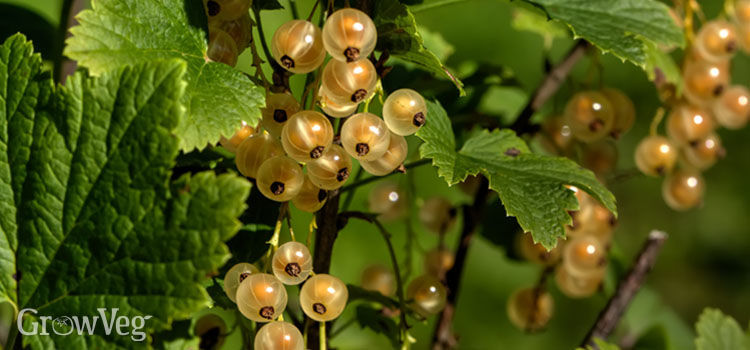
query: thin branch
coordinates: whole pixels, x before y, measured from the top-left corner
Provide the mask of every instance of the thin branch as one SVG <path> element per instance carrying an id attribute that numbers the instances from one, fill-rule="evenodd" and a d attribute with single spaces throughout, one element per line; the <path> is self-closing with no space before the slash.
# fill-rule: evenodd
<path id="1" fill-rule="evenodd" d="M 272 90 L 275 92 L 280 92 L 291 91 L 289 83 L 289 78 L 291 74 L 278 64 L 270 52 L 265 36 L 262 24 L 260 10 L 254 10 L 255 19 L 261 45 L 267 61 L 271 66 L 274 72 L 272 77 L 273 83 Z"/>
<path id="2" fill-rule="evenodd" d="M 452 330 L 452 322 L 458 298 L 458 294 L 469 246 L 477 228 L 480 226 L 488 198 L 490 193 L 488 180 L 482 176 L 480 186 L 477 191 L 472 206 L 463 206 L 463 221 L 462 230 L 455 256 L 455 261 L 454 266 L 446 273 L 447 303 L 440 315 L 433 337 L 432 349 L 446 349 L 453 348 L 457 342 Z"/>
<path id="3" fill-rule="evenodd" d="M 599 315 L 595 323 L 582 342 L 582 346 L 590 345 L 596 349 L 596 346 L 593 342 L 594 338 L 606 339 L 612 332 L 629 304 L 642 285 L 647 274 L 654 265 L 661 249 L 668 236 L 663 232 L 654 230 L 649 234 L 648 238 L 634 262 L 630 270 L 626 275 L 619 283 L 617 289 L 604 308 Z"/>
<path id="4" fill-rule="evenodd" d="M 510 128 L 514 130 L 519 134 L 532 132 L 536 131 L 536 127 L 529 122 L 531 118 L 558 90 L 567 77 L 574 66 L 584 55 L 587 50 L 591 45 L 587 41 L 579 40 L 568 53 L 564 59 L 553 68 L 545 78 L 541 85 L 537 89 L 529 101 L 516 120 Z"/>
<path id="5" fill-rule="evenodd" d="M 55 63 L 55 72 L 59 83 L 64 83 L 66 77 L 73 74 L 77 67 L 76 62 L 71 60 L 66 59 L 62 52 L 65 46 L 64 41 L 70 36 L 69 29 L 78 24 L 77 20 L 75 17 L 79 12 L 85 8 L 85 1 L 79 0 L 65 0 L 63 2 L 58 30 L 58 40 L 61 44 L 60 51 Z"/>
<path id="6" fill-rule="evenodd" d="M 395 174 L 400 174 L 403 172 L 397 171 L 393 171 L 395 172 L 382 176 L 373 176 L 366 178 L 362 180 L 343 187 L 340 190 L 340 194 L 351 190 L 357 189 L 355 188 L 368 184 L 372 182 L 377 181 Z M 404 169 L 410 169 L 431 163 L 431 159 L 425 158 L 404 165 Z"/>

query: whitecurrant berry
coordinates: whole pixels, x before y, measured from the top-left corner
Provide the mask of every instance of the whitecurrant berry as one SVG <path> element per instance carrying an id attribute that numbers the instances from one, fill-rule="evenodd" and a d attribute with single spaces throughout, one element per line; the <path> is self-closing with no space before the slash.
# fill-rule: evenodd
<path id="1" fill-rule="evenodd" d="M 426 252 L 424 259 L 424 273 L 428 275 L 442 279 L 445 275 L 453 266 L 455 262 L 455 257 L 452 251 L 446 248 L 436 248 Z"/>
<path id="2" fill-rule="evenodd" d="M 220 21 L 214 24 L 231 36 L 234 40 L 238 49 L 238 53 L 242 53 L 249 46 L 252 41 L 252 21 L 248 12 L 246 14 L 234 20 L 228 21 Z"/>
<path id="3" fill-rule="evenodd" d="M 336 102 L 332 100 L 322 92 L 322 86 L 319 90 L 319 101 L 321 110 L 327 115 L 336 118 L 342 118 L 350 116 L 357 111 L 358 103 L 350 102 L 345 103 L 341 104 Z"/>
<path id="4" fill-rule="evenodd" d="M 234 302 L 236 302 L 236 296 L 237 290 L 241 282 L 251 275 L 259 273 L 259 270 L 254 265 L 247 263 L 238 263 L 231 267 L 224 276 L 223 287 L 228 298 Z"/>
<path id="5" fill-rule="evenodd" d="M 223 21 L 228 21 L 235 20 L 248 13 L 250 7 L 252 2 L 251 0 L 204 0 L 204 7 L 209 20 L 212 21 L 216 20 Z"/>
<path id="6" fill-rule="evenodd" d="M 684 70 L 683 74 L 684 84 L 683 93 L 687 100 L 696 105 L 703 106 L 707 106 L 719 97 L 727 87 L 730 79 L 728 65 L 725 63 L 715 63 L 697 60 L 689 60 Z"/>
<path id="7" fill-rule="evenodd" d="M 715 130 L 715 124 L 713 116 L 707 111 L 698 107 L 683 104 L 673 108 L 668 117 L 666 123 L 667 134 L 674 140 L 682 144 L 688 144 L 706 137 Z"/>
<path id="8" fill-rule="evenodd" d="M 377 81 L 377 74 L 374 65 L 367 59 L 349 63 L 336 60 L 332 60 L 327 63 L 324 69 L 322 77 L 322 90 L 325 95 L 337 104 L 358 103 L 367 99 L 374 94 L 375 88 Z"/>
<path id="9" fill-rule="evenodd" d="M 526 288 L 515 291 L 508 300 L 507 309 L 508 319 L 518 328 L 525 331 L 537 331 L 545 327 L 553 315 L 554 307 L 554 301 L 550 295 L 546 291 L 534 288 Z"/>
<path id="10" fill-rule="evenodd" d="M 399 186 L 394 183 L 386 181 L 383 181 L 373 188 L 369 194 L 368 199 L 368 207 L 370 212 L 379 214 L 378 219 L 385 221 L 391 221 L 401 217 L 407 212 L 407 203 L 404 191 Z"/>
<path id="11" fill-rule="evenodd" d="M 213 313 L 207 313 L 200 317 L 195 323 L 193 330 L 193 334 L 198 337 L 203 338 L 205 337 L 211 339 L 211 343 L 215 349 L 220 349 L 223 345 L 228 334 L 226 323 L 221 316 Z"/>
<path id="12" fill-rule="evenodd" d="M 682 169 L 673 173 L 665 179 L 662 188 L 662 195 L 668 206 L 675 210 L 682 211 L 691 209 L 699 205 L 702 201 L 705 189 L 705 183 L 703 178 L 699 172 L 685 169 Z"/>
<path id="13" fill-rule="evenodd" d="M 308 162 L 320 158 L 332 144 L 334 133 L 333 128 L 329 120 L 323 114 L 313 111 L 301 111 L 291 116 L 282 129 L 281 138 L 283 148 L 290 157 L 300 162 Z"/>
<path id="14" fill-rule="evenodd" d="M 631 129 L 635 121 L 636 116 L 635 111 L 635 107 L 631 99 L 619 89 L 611 88 L 603 88 L 601 92 L 611 104 L 614 112 L 615 118 L 614 123 L 610 132 L 611 136 L 616 139 Z"/>
<path id="15" fill-rule="evenodd" d="M 238 50 L 237 45 L 232 37 L 224 31 L 216 27 L 209 28 L 209 41 L 206 55 L 213 61 L 223 63 L 233 67 L 237 64 Z"/>
<path id="16" fill-rule="evenodd" d="M 307 164 L 307 172 L 310 179 L 316 186 L 326 190 L 332 190 L 337 189 L 344 185 L 349 178 L 352 170 L 352 163 L 351 159 L 344 149 L 340 145 L 333 144 L 324 155 L 320 158 Z"/>
<path id="17" fill-rule="evenodd" d="M 348 291 L 345 284 L 339 279 L 333 276 L 326 274 L 316 274 L 306 281 L 300 291 L 300 304 L 305 315 L 318 322 L 324 322 L 332 320 L 338 317 L 343 311 L 346 305 L 348 298 Z"/>
<path id="18" fill-rule="evenodd" d="M 456 210 L 450 201 L 442 197 L 432 197 L 426 200 L 425 200 L 419 210 L 419 219 L 423 226 L 433 233 L 444 234 L 452 227 L 455 222 L 456 216 Z"/>
<path id="19" fill-rule="evenodd" d="M 545 119 L 541 126 L 541 144 L 547 151 L 553 154 L 558 154 L 562 155 L 567 154 L 573 144 L 573 137 L 571 129 L 562 116 L 552 116 Z"/>
<path id="20" fill-rule="evenodd" d="M 609 244 L 614 230 L 617 224 L 617 217 L 599 202 L 595 200 L 591 199 L 584 201 L 581 205 L 580 210 L 570 213 L 574 223 L 566 229 L 566 233 L 569 238 L 575 238 L 587 235 L 591 236 L 597 239 L 601 244 L 605 246 Z"/>
<path id="21" fill-rule="evenodd" d="M 289 93 L 272 93 L 267 96 L 266 101 L 266 107 L 261 109 L 262 117 L 262 127 L 274 137 L 280 137 L 282 129 L 288 120 L 301 109 L 299 102 Z"/>
<path id="22" fill-rule="evenodd" d="M 616 143 L 610 139 L 604 139 L 599 141 L 584 145 L 581 154 L 581 165 L 588 169 L 592 170 L 597 175 L 607 175 L 616 169 L 618 158 L 618 151 Z"/>
<path id="23" fill-rule="evenodd" d="M 276 321 L 269 323 L 260 328 L 255 336 L 254 345 L 254 350 L 305 350 L 304 338 L 300 331 L 293 325 L 289 323 Z"/>
<path id="24" fill-rule="evenodd" d="M 371 18 L 365 13 L 359 10 L 351 8 L 344 8 L 335 12 L 328 17 L 323 28 L 323 42 L 326 49 L 333 58 L 340 61 L 348 62 L 357 61 L 370 55 L 373 51 L 375 47 L 377 38 L 377 33 L 375 25 Z"/>
<path id="25" fill-rule="evenodd" d="M 250 178 L 256 178 L 260 166 L 267 160 L 274 157 L 284 155 L 284 151 L 280 143 L 270 135 L 265 133 L 255 133 L 246 138 L 239 146 L 236 153 L 235 161 L 238 171 L 243 175 Z"/>
<path id="26" fill-rule="evenodd" d="M 388 149 L 390 142 L 390 134 L 383 120 L 375 115 L 370 113 L 358 113 L 348 118 L 344 123 L 341 132 L 341 142 L 344 149 L 353 157 L 358 160 L 372 161 L 381 157 Z"/>
<path id="27" fill-rule="evenodd" d="M 528 261 L 542 265 L 554 265 L 559 260 L 561 251 L 560 244 L 551 250 L 547 250 L 542 244 L 534 242 L 531 234 L 522 232 L 517 235 L 516 244 L 517 249 L 521 257 Z"/>
<path id="28" fill-rule="evenodd" d="M 435 277 L 428 275 L 423 275 L 416 278 L 410 282 L 407 288 L 407 298 L 412 300 L 412 306 L 416 312 L 424 317 L 428 317 L 442 311 L 446 304 L 447 298 L 447 291 L 441 282 Z"/>
<path id="29" fill-rule="evenodd" d="M 238 130 L 228 139 L 223 136 L 221 137 L 219 142 L 224 148 L 233 153 L 235 153 L 242 142 L 252 134 L 255 132 L 254 128 L 248 125 L 246 122 L 242 121 L 240 129 Z"/>
<path id="30" fill-rule="evenodd" d="M 383 176 L 391 173 L 402 165 L 408 154 L 408 145 L 406 139 L 402 136 L 390 132 L 390 140 L 388 149 L 381 157 L 375 160 L 371 161 L 360 160 L 360 164 L 364 170 L 373 175 L 378 176 Z"/>
<path id="31" fill-rule="evenodd" d="M 273 275 L 261 273 L 257 273 L 249 276 L 241 283 L 237 291 L 237 305 L 240 312 L 247 318 L 256 322 L 269 322 L 283 314 L 287 304 L 287 293 L 283 284 Z"/>
<path id="32" fill-rule="evenodd" d="M 639 170 L 643 173 L 650 176 L 661 176 L 671 171 L 677 159 L 678 151 L 675 145 L 668 139 L 664 137 L 655 135 L 644 138 L 637 146 L 635 154 L 635 162 Z"/>
<path id="33" fill-rule="evenodd" d="M 566 269 L 559 265 L 555 270 L 555 281 L 560 291 L 565 295 L 571 298 L 583 298 L 588 297 L 596 293 L 601 285 L 604 275 L 604 273 L 587 276 L 574 276 L 569 274 Z"/>
<path id="34" fill-rule="evenodd" d="M 750 92 L 744 86 L 738 85 L 730 87 L 724 91 L 720 97 L 715 103 L 713 109 L 716 120 L 721 126 L 730 129 L 739 129 L 744 127 L 750 120 Z"/>
<path id="35" fill-rule="evenodd" d="M 734 26 L 727 21 L 719 20 L 714 20 L 706 23 L 702 26 L 695 39 L 694 46 L 701 57 L 707 60 L 717 62 L 727 60 L 731 58 L 739 47 L 736 31 Z"/>
<path id="36" fill-rule="evenodd" d="M 328 192 L 325 190 L 315 185 L 310 179 L 308 174 L 298 195 L 292 199 L 292 204 L 298 209 L 307 212 L 315 212 L 321 209 L 326 202 L 328 197 Z"/>
<path id="37" fill-rule="evenodd" d="M 300 192 L 304 181 L 304 174 L 302 169 L 296 161 L 286 156 L 277 156 L 267 160 L 259 167 L 256 179 L 256 186 L 263 195 L 272 200 L 282 202 L 291 200 Z"/>
<path id="38" fill-rule="evenodd" d="M 399 89 L 390 94 L 385 101 L 383 105 L 383 118 L 391 132 L 403 136 L 414 134 L 420 128 L 426 123 L 427 108 L 424 98 L 416 91 L 409 89 Z"/>
<path id="39" fill-rule="evenodd" d="M 574 137 L 584 142 L 592 142 L 600 139 L 610 133 L 614 124 L 615 117 L 615 113 L 611 103 L 604 94 L 593 91 L 580 92 L 573 96 L 566 106 L 565 111 L 565 123 L 570 127 Z"/>
<path id="40" fill-rule="evenodd" d="M 303 282 L 309 276 L 312 269 L 312 258 L 309 249 L 303 244 L 296 242 L 288 242 L 281 245 L 274 254 L 272 261 L 273 274 L 283 283 L 289 285 L 296 285 Z"/>
<path id="41" fill-rule="evenodd" d="M 715 164 L 717 160 L 723 157 L 725 152 L 721 144 L 721 141 L 719 137 L 715 132 L 705 138 L 692 142 L 687 146 L 683 148 L 683 155 L 686 163 L 700 170 L 706 170 Z"/>
<path id="42" fill-rule="evenodd" d="M 734 10 L 734 14 L 735 18 L 740 25 L 750 24 L 750 0 L 737 0 L 733 2 L 735 6 Z"/>
<path id="43" fill-rule="evenodd" d="M 363 270 L 361 277 L 361 285 L 363 289 L 378 292 L 386 296 L 392 296 L 395 292 L 396 288 L 395 277 L 394 273 L 389 269 L 381 265 L 370 265 Z"/>
<path id="44" fill-rule="evenodd" d="M 292 20 L 285 23 L 276 30 L 271 42 L 271 52 L 277 63 L 292 73 L 302 74 L 311 72 L 319 67 L 325 59 L 325 52 L 321 36 L 321 32 L 319 28 L 311 22 L 303 20 Z"/>
<path id="45" fill-rule="evenodd" d="M 607 260 L 606 259 L 607 254 L 605 248 L 599 240 L 594 237 L 586 234 L 585 236 L 577 237 L 573 239 L 564 246 L 562 253 L 562 260 L 563 266 L 569 274 L 582 277 L 595 275 L 601 273 L 606 267 Z"/>

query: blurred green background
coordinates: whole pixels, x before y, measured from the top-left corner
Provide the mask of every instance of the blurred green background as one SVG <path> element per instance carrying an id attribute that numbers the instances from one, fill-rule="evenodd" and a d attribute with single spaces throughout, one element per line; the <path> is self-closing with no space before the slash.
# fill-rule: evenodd
<path id="1" fill-rule="evenodd" d="M 639 344 L 636 348 L 689 349 L 693 347 L 693 324 L 704 307 L 713 306 L 736 318 L 742 326 L 748 324 L 750 313 L 750 159 L 747 152 L 750 144 L 748 128 L 737 131 L 719 130 L 728 155 L 705 173 L 707 188 L 705 200 L 701 208 L 686 212 L 674 212 L 661 201 L 661 180 L 638 176 L 607 184 L 617 197 L 620 219 L 616 233 L 611 265 L 626 269 L 651 229 L 665 230 L 670 236 L 642 292 L 636 298 L 613 339 L 633 339 L 650 331 L 656 340 Z M 458 95 L 449 83 L 400 66 L 385 78 L 386 90 L 413 86 L 430 98 L 439 97 L 456 107 L 469 102 L 469 109 L 495 117 L 504 125 L 511 119 L 543 78 L 545 57 L 555 63 L 571 46 L 572 40 L 565 38 L 547 42 L 537 34 L 513 29 L 512 20 L 520 4 L 501 0 L 468 0 L 432 7 L 429 0 L 414 8 L 417 23 L 422 27 L 427 46 L 446 58 L 447 65 L 466 79 L 480 67 L 489 67 L 491 73 L 478 82 L 489 86 L 486 90 L 467 87 L 468 97 L 454 102 Z M 505 249 L 478 235 L 470 250 L 454 323 L 462 349 L 571 349 L 580 342 L 612 291 L 612 277 L 603 292 L 589 299 L 574 300 L 563 297 L 550 283 L 555 302 L 555 315 L 545 332 L 527 334 L 514 328 L 506 317 L 506 300 L 515 289 L 533 285 L 538 278 L 541 267 L 508 258 Z M 631 97 L 638 111 L 637 125 L 619 141 L 618 172 L 628 173 L 634 169 L 633 152 L 636 143 L 645 136 L 652 117 L 660 105 L 654 88 L 641 69 L 605 54 L 596 60 L 582 59 L 569 80 L 547 105 L 543 114 L 558 112 L 572 93 L 584 87 L 597 87 L 599 77 L 591 79 L 591 64 L 602 63 L 601 78 L 605 85 L 621 89 Z M 386 248 L 374 227 L 352 220 L 336 241 L 331 272 L 348 283 L 358 284 L 361 270 L 370 263 L 389 264 Z M 449 188 L 430 166 L 425 166 L 389 179 L 407 188 L 412 184 L 416 190 L 416 205 L 429 196 L 444 195 L 456 204 L 470 203 L 471 198 L 455 188 Z M 388 223 L 400 260 L 411 256 L 411 277 L 421 273 L 423 252 L 436 246 L 438 238 L 419 227 L 415 206 L 410 210 L 411 224 L 418 234 L 411 250 L 405 250 L 407 221 Z M 332 339 L 331 346 L 342 349 L 390 348 L 387 338 L 353 325 Z M 2 0 L 32 10 L 54 27 L 59 25 L 60 0 Z M 733 83 L 750 86 L 750 57 L 740 52 L 733 61 Z M 290 11 L 264 11 L 263 22 L 268 39 L 279 25 L 290 18 Z M 417 349 L 427 349 L 435 322 L 434 318 L 424 324 L 415 323 L 412 333 L 418 340 Z M 295 231 L 303 240 L 312 215 L 294 211 L 293 216 Z M 359 188 L 353 199 L 352 210 L 367 210 L 367 194 L 374 185 Z M 705 0 L 700 2 L 707 16 L 712 19 L 721 11 L 722 1 Z M 497 226 L 485 228 L 484 236 L 508 237 L 516 233 L 498 231 Z M 410 137 L 410 159 L 417 159 L 418 140 Z M 23 23 L 17 29 L 27 34 L 43 24 Z M 297 1 L 302 15 L 309 13 L 312 1 Z M 354 306 L 350 306 L 340 320 L 339 327 L 353 317 Z M 446 240 L 453 247 L 457 238 L 457 224 Z M 247 53 L 237 67 L 250 70 Z M 232 335 L 224 348 L 235 348 L 238 338 Z M 300 90 L 304 77 L 294 77 L 293 86 Z M 229 312 L 227 318 L 231 327 L 233 313 Z"/>

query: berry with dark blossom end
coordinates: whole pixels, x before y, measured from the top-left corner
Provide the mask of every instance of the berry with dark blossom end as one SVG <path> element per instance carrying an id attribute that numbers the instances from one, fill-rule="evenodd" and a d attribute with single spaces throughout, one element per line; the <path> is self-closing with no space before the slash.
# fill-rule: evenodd
<path id="1" fill-rule="evenodd" d="M 316 321 L 321 322 L 331 321 L 339 316 L 343 311 L 346 305 L 348 298 L 348 291 L 346 285 L 339 279 L 333 276 L 326 274 L 316 274 L 307 280 L 300 291 L 300 304 L 305 315 Z"/>
<path id="2" fill-rule="evenodd" d="M 272 200 L 281 202 L 288 201 L 296 197 L 301 190 L 304 180 L 304 173 L 298 163 L 292 159 L 286 156 L 277 156 L 267 160 L 260 166 L 256 180 L 257 187 L 263 195 Z"/>
<path id="3" fill-rule="evenodd" d="M 263 118 L 261 124 L 265 130 L 275 137 L 280 137 L 282 129 L 288 120 L 295 114 L 301 110 L 299 102 L 289 93 L 271 93 L 266 98 L 266 106 L 261 111 Z"/>
<path id="4" fill-rule="evenodd" d="M 241 282 L 242 282 L 248 277 L 253 274 L 259 273 L 259 270 L 254 265 L 247 263 L 238 263 L 230 268 L 224 276 L 223 287 L 228 298 L 234 302 L 236 301 L 236 296 L 237 290 Z"/>
<path id="5" fill-rule="evenodd" d="M 317 186 L 326 190 L 334 190 L 339 188 L 344 185 L 349 178 L 352 167 L 352 160 L 343 148 L 339 145 L 333 144 L 323 156 L 311 162 L 307 163 L 307 171 L 309 179 Z"/>
<path id="6" fill-rule="evenodd" d="M 301 111 L 291 116 L 282 129 L 281 136 L 282 145 L 287 154 L 292 158 L 300 162 L 309 162 L 320 158 L 332 144 L 334 133 L 333 128 L 329 120 L 323 114 L 313 111 Z"/>
<path id="7" fill-rule="evenodd" d="M 292 199 L 292 204 L 298 209 L 307 212 L 315 212 L 321 209 L 328 199 L 327 191 L 315 185 L 310 179 L 308 174 L 305 178 L 302 188 L 296 197 Z"/>
<path id="8" fill-rule="evenodd" d="M 285 288 L 279 279 L 272 275 L 263 273 L 257 273 L 249 276 L 241 283 L 237 291 L 236 297 L 236 301 L 239 311 L 247 318 L 256 322 L 268 322 L 276 318 L 284 312 L 287 304 L 287 294 Z"/>
<path id="9" fill-rule="evenodd" d="M 318 68 L 324 62 L 326 53 L 323 44 L 320 29 L 311 22 L 302 20 L 292 20 L 285 23 L 276 30 L 271 42 L 271 51 L 273 56 L 279 64 L 287 70 L 293 73 L 302 74 L 311 72 Z"/>
<path id="10" fill-rule="evenodd" d="M 359 160 L 372 161 L 378 159 L 386 153 L 390 144 L 390 134 L 384 121 L 375 115 L 370 113 L 359 113 L 350 117 L 345 121 L 341 131 L 341 140 L 343 148 L 353 157 Z"/>
<path id="11" fill-rule="evenodd" d="M 569 126 L 574 137 L 584 142 L 593 142 L 601 139 L 610 133 L 614 124 L 615 118 L 615 112 L 611 103 L 604 94 L 594 91 L 585 91 L 575 94 L 565 107 L 565 124 Z"/>
<path id="12" fill-rule="evenodd" d="M 357 104 L 367 99 L 374 94 L 378 77 L 374 65 L 368 60 L 362 60 L 350 63 L 335 60 L 331 60 L 326 65 L 323 71 L 322 80 L 322 93 L 334 102 L 341 105 L 345 105 L 354 103 Z"/>
<path id="13" fill-rule="evenodd" d="M 312 257 L 308 248 L 303 244 L 296 242 L 287 242 L 280 246 L 274 254 L 272 261 L 273 274 L 283 283 L 289 285 L 296 285 L 302 283 L 309 276 L 312 269 Z"/>
<path id="14" fill-rule="evenodd" d="M 383 117 L 390 131 L 401 136 L 405 136 L 413 134 L 426 123 L 427 108 L 424 98 L 416 91 L 409 89 L 399 89 L 390 94 L 384 103 L 383 108 Z"/>
<path id="15" fill-rule="evenodd" d="M 345 62 L 352 62 L 367 58 L 373 51 L 375 47 L 377 38 L 377 33 L 374 22 L 367 14 L 359 10 L 352 8 L 344 8 L 333 13 L 329 16 L 323 28 L 323 43 L 325 48 L 334 59 Z"/>

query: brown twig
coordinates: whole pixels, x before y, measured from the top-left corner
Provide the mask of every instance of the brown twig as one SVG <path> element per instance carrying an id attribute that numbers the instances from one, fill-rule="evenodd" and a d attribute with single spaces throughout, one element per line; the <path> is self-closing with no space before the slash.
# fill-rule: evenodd
<path id="1" fill-rule="evenodd" d="M 541 84 L 537 89 L 514 123 L 509 127 L 519 133 L 528 133 L 536 131 L 536 127 L 529 122 L 534 113 L 540 109 L 558 90 L 569 74 L 574 66 L 584 55 L 587 50 L 591 45 L 586 40 L 580 40 L 568 53 L 565 58 L 552 69 Z"/>
<path id="2" fill-rule="evenodd" d="M 452 322 L 458 298 L 458 294 L 465 262 L 470 244 L 476 230 L 480 226 L 488 197 L 490 193 L 488 180 L 482 176 L 480 186 L 477 191 L 472 206 L 463 206 L 463 222 L 462 229 L 455 255 L 455 262 L 453 267 L 447 272 L 446 277 L 447 284 L 446 287 L 448 292 L 447 303 L 440 315 L 433 338 L 433 349 L 448 349 L 454 347 L 457 341 L 452 329 Z"/>
<path id="3" fill-rule="evenodd" d="M 583 347 L 589 345 L 596 348 L 596 346 L 593 342 L 594 338 L 606 339 L 614 329 L 625 310 L 643 283 L 646 275 L 654 265 L 661 249 L 668 236 L 663 232 L 654 230 L 649 234 L 648 238 L 634 262 L 630 270 L 619 283 L 615 292 L 599 315 L 596 321 L 582 342 Z"/>
<path id="4" fill-rule="evenodd" d="M 61 50 L 65 48 L 64 41 L 71 35 L 69 29 L 78 24 L 78 22 L 75 16 L 82 10 L 85 8 L 86 2 L 79 0 L 65 0 L 63 3 L 60 20 L 59 30 L 58 31 L 59 41 L 64 43 L 61 46 Z M 67 76 L 72 75 L 75 71 L 77 67 L 76 62 L 68 59 L 60 51 L 56 64 L 57 81 L 64 83 Z"/>

